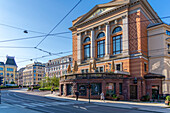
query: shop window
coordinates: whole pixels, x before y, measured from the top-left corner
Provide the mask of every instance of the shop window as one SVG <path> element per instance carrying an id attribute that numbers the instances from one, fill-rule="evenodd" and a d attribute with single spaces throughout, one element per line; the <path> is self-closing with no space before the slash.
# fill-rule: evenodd
<path id="1" fill-rule="evenodd" d="M 67 84 L 67 95 L 73 95 L 73 85 L 71 84 Z"/>
<path id="2" fill-rule="evenodd" d="M 116 83 L 114 83 L 114 94 L 116 94 Z"/>
<path id="3" fill-rule="evenodd" d="M 122 83 L 119 83 L 119 94 L 122 95 Z"/>
<path id="4" fill-rule="evenodd" d="M 102 91 L 101 83 L 97 83 L 95 84 L 91 84 L 91 95 L 100 95 Z"/>
<path id="5" fill-rule="evenodd" d="M 77 85 L 80 95 L 81 96 L 86 96 L 87 94 L 87 89 L 85 84 L 78 84 L 78 87 Z"/>

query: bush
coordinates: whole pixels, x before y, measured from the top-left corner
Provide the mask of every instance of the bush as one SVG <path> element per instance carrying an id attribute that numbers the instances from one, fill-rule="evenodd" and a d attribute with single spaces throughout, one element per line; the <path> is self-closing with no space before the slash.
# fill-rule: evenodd
<path id="1" fill-rule="evenodd" d="M 14 88 L 19 88 L 19 86 L 1 86 L 1 89 Z"/>
<path id="2" fill-rule="evenodd" d="M 146 95 L 141 97 L 141 101 L 149 101 L 150 99 L 149 95 Z"/>
<path id="3" fill-rule="evenodd" d="M 166 101 L 170 101 L 170 96 L 167 96 L 166 99 Z"/>
<path id="4" fill-rule="evenodd" d="M 47 87 L 43 88 L 39 88 L 40 91 L 50 91 L 51 89 L 51 87 Z M 53 89 L 55 90 L 53 91 L 58 90 L 60 89 L 57 87 Z"/>

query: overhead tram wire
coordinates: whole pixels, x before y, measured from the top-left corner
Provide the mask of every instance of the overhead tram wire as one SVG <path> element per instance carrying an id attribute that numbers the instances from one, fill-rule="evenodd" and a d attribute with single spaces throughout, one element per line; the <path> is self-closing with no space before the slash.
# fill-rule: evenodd
<path id="1" fill-rule="evenodd" d="M 1 23 L 0 22 L 0 26 L 3 26 L 15 29 L 24 31 L 25 30 L 29 32 L 41 34 L 48 34 L 46 33 L 45 33 L 37 31 L 30 30 L 18 27 L 16 27 L 14 26 Z"/>
<path id="2" fill-rule="evenodd" d="M 16 41 L 20 40 L 24 40 L 31 39 L 38 38 L 46 36 L 47 35 L 42 35 L 38 36 L 35 36 L 22 38 L 18 38 L 9 40 L 4 40 L 0 41 L 0 43 L 5 42 Z M 72 33 L 70 32 L 60 32 L 62 33 L 49 34 L 49 36 L 53 36 L 63 34 Z M 72 39 L 72 38 L 61 36 L 57 36 L 59 37 L 67 39 Z M 160 19 L 170 18 L 170 16 L 165 16 L 167 17 L 157 18 Z M 138 22 L 130 22 L 132 23 L 127 23 L 121 24 L 119 25 L 129 24 L 136 23 Z M 149 19 L 151 20 L 137 21 L 139 22 L 143 22 L 152 20 L 156 20 L 154 19 Z M 74 40 L 74 39 L 73 38 L 73 40 Z"/>
<path id="3" fill-rule="evenodd" d="M 49 35 L 50 34 L 59 26 L 70 13 L 80 4 L 82 0 L 79 0 L 79 1 L 67 14 L 63 17 L 59 23 L 55 25 L 51 31 L 39 42 L 36 47 L 38 47 Z"/>
<path id="4" fill-rule="evenodd" d="M 22 38 L 19 38 L 7 40 L 1 40 L 0 43 L 7 42 L 17 41 L 22 40 L 34 39 L 44 37 L 46 35 L 38 35 L 40 36 L 35 36 Z M 54 36 L 58 35 L 72 33 L 70 32 L 61 32 L 59 33 L 49 34 L 49 36 Z"/>

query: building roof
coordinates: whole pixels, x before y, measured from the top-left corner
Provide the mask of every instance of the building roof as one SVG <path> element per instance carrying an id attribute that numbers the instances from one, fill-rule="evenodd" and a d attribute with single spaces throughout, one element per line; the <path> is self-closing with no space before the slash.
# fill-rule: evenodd
<path id="1" fill-rule="evenodd" d="M 7 56 L 6 59 L 7 57 L 5 65 L 10 65 L 17 66 L 15 61 L 14 57 Z"/>
<path id="2" fill-rule="evenodd" d="M 0 65 L 4 65 L 4 62 L 0 62 Z"/>
<path id="3" fill-rule="evenodd" d="M 154 27 L 165 23 L 153 23 L 151 24 L 150 24 L 146 27 L 149 28 Z"/>
<path id="4" fill-rule="evenodd" d="M 146 74 L 144 77 L 145 79 L 149 79 L 160 78 L 165 78 L 165 76 L 160 74 L 150 73 Z"/>

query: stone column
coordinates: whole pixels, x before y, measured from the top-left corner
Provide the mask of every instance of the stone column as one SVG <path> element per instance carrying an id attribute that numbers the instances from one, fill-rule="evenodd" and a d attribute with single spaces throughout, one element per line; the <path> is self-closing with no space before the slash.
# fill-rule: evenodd
<path id="1" fill-rule="evenodd" d="M 105 47 L 105 56 L 108 57 L 109 57 L 110 51 L 110 27 L 109 23 L 106 23 L 106 34 Z"/>
<path id="2" fill-rule="evenodd" d="M 94 58 L 95 56 L 95 38 L 94 33 L 95 35 L 94 30 L 95 29 L 91 29 L 91 58 Z"/>
<path id="3" fill-rule="evenodd" d="M 122 39 L 122 50 L 124 51 L 122 51 L 124 55 L 128 55 L 129 53 L 129 42 L 128 38 L 129 40 L 128 33 L 128 15 L 127 17 L 126 15 L 122 17 L 123 25 L 123 29 L 122 27 L 123 32 Z"/>
<path id="4" fill-rule="evenodd" d="M 63 91 L 63 95 L 66 96 L 67 96 L 67 88 L 65 82 L 64 84 L 63 88 L 64 86 Z"/>
<path id="5" fill-rule="evenodd" d="M 77 35 L 77 63 L 78 65 L 81 64 L 82 53 L 82 49 L 81 45 L 82 47 L 81 40 L 81 33 L 80 33 L 78 34 Z"/>

